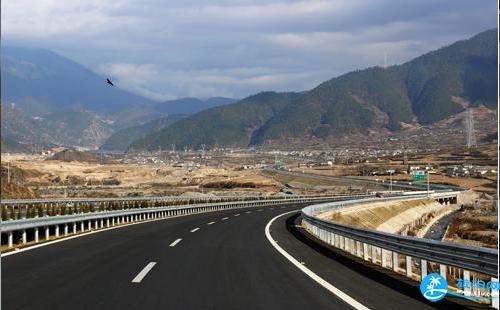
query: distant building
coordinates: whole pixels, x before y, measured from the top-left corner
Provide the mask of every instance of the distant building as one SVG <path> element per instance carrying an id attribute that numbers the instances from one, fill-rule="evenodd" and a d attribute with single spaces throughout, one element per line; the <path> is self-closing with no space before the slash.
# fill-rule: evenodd
<path id="1" fill-rule="evenodd" d="M 450 177 L 454 177 L 457 176 L 457 172 L 458 168 L 457 166 L 449 166 L 445 168 L 445 175 Z"/>

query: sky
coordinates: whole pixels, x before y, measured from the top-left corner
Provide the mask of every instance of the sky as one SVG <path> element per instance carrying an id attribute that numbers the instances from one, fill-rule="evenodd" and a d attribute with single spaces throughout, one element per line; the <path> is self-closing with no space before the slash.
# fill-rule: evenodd
<path id="1" fill-rule="evenodd" d="M 218 96 L 241 98 L 266 90 L 283 91 L 302 91 L 310 89 L 322 82 L 353 70 L 384 64 L 384 54 L 388 65 L 400 64 L 424 53 L 469 37 L 484 30 L 497 27 L 497 0 L 310 0 L 306 1 L 244 0 L 111 0 L 1 0 L 1 26 L 2 44 L 49 49 L 74 60 L 101 75 L 112 78 L 118 87 L 159 101 L 189 96 L 203 98 Z"/>

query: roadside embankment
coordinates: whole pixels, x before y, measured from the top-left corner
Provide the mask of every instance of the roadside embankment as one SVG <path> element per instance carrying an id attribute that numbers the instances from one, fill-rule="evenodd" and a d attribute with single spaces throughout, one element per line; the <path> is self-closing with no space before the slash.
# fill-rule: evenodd
<path id="1" fill-rule="evenodd" d="M 356 205 L 324 212 L 319 216 L 335 222 L 348 225 L 373 229 L 390 233 L 417 236 L 423 236 L 432 223 L 438 219 L 452 211 L 457 206 L 444 206 L 432 199 L 426 198 L 415 198 L 390 201 L 373 202 Z"/>

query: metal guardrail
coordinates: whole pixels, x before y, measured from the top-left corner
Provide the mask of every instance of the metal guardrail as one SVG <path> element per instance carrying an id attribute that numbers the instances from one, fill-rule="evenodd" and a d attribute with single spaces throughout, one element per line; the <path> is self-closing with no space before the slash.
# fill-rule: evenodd
<path id="1" fill-rule="evenodd" d="M 381 201 L 381 199 L 360 199 L 347 202 L 338 202 L 308 206 L 302 209 L 302 215 L 307 224 L 321 231 L 349 238 L 359 242 L 416 258 L 437 263 L 456 267 L 497 277 L 498 267 L 498 250 L 464 245 L 427 239 L 404 236 L 363 228 L 358 228 L 351 226 L 332 222 L 315 216 L 319 211 L 373 201 Z M 387 198 L 384 200 L 396 199 L 404 197 L 395 197 L 393 198 Z M 415 197 L 422 196 L 417 194 Z"/>
<path id="2" fill-rule="evenodd" d="M 291 198 L 245 201 L 199 204 L 175 206 L 127 209 L 123 210 L 95 212 L 82 213 L 57 216 L 49 216 L 2 221 L 0 227 L 0 232 L 4 233 L 22 230 L 65 224 L 73 224 L 77 222 L 81 222 L 101 220 L 136 215 L 167 212 L 166 216 L 204 212 L 215 210 L 271 205 L 284 204 L 344 200 L 352 198 L 352 196 L 322 196 L 318 197 L 313 197 Z M 370 195 L 359 195 L 356 197 L 367 197 Z"/>
<path id="3" fill-rule="evenodd" d="M 220 196 L 150 196 L 128 197 L 117 197 L 103 198 L 99 197 L 93 198 L 92 197 L 86 198 L 81 197 L 75 198 L 45 198 L 23 199 L 4 199 L 0 200 L 0 205 L 22 205 L 38 203 L 67 203 L 90 202 L 111 202 L 134 201 L 173 201 L 194 199 L 195 200 L 214 200 L 221 199 L 252 200 L 280 199 L 280 197 L 260 196 L 248 196 L 226 195 L 222 195 Z M 282 196 L 282 198 L 299 198 L 310 197 L 305 195 L 291 195 L 287 196 Z M 322 195 L 318 195 L 315 197 L 322 196 Z M 323 195 L 324 196 L 332 196 L 330 195 Z"/>
<path id="4" fill-rule="evenodd" d="M 77 214 L 85 214 L 93 212 L 102 212 L 122 210 L 154 208 L 207 203 L 217 203 L 243 201 L 261 201 L 287 199 L 297 199 L 311 197 L 313 196 L 293 195 L 284 195 L 282 196 L 213 196 L 203 197 L 189 196 L 131 197 L 109 198 L 59 198 L 27 199 L 5 200 L 0 204 L 0 216 L 3 221 L 12 220 L 18 220 L 26 218 L 35 218 L 49 216 L 61 216 Z M 328 197 L 337 195 L 314 195 L 314 197 Z"/>

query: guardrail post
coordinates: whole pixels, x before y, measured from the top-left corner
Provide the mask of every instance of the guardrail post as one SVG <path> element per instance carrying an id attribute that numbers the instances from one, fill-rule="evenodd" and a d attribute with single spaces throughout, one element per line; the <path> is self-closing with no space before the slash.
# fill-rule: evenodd
<path id="1" fill-rule="evenodd" d="M 45 240 L 49 240 L 50 235 L 50 231 L 48 226 L 46 226 L 45 229 Z"/>
<path id="2" fill-rule="evenodd" d="M 377 247 L 376 247 L 372 245 L 371 246 L 371 259 L 372 263 L 376 264 L 377 260 Z"/>
<path id="3" fill-rule="evenodd" d="M 421 271 L 421 279 L 423 279 L 427 274 L 427 260 L 423 259 L 421 259 L 420 267 Z"/>
<path id="4" fill-rule="evenodd" d="M 115 226 L 115 219 L 116 218 L 112 217 L 111 224 L 111 226 Z"/>
<path id="5" fill-rule="evenodd" d="M 64 235 L 67 236 L 68 234 L 68 225 L 66 224 L 64 224 Z"/>
<path id="6" fill-rule="evenodd" d="M 84 222 L 82 221 L 80 224 L 80 228 L 81 232 L 84 232 L 85 230 L 84 226 Z"/>
<path id="7" fill-rule="evenodd" d="M 98 223 L 99 225 L 98 220 L 95 220 L 94 225 L 94 226 L 97 231 L 98 227 Z"/>
<path id="8" fill-rule="evenodd" d="M 387 266 L 387 250 L 383 249 L 381 249 L 381 263 L 382 267 L 386 268 Z"/>
<path id="9" fill-rule="evenodd" d="M 411 256 L 408 256 L 407 254 L 406 259 L 406 275 L 407 277 L 411 277 L 412 273 L 412 261 Z"/>
<path id="10" fill-rule="evenodd" d="M 101 219 L 100 222 L 100 228 L 104 228 L 104 219 Z"/>
<path id="11" fill-rule="evenodd" d="M 443 264 L 440 264 L 439 267 L 440 275 L 444 277 L 445 279 L 446 277 L 447 266 Z"/>
<path id="12" fill-rule="evenodd" d="M 37 227 L 35 228 L 34 229 L 34 238 L 35 242 L 39 242 L 39 228 Z"/>
<path id="13" fill-rule="evenodd" d="M 25 244 L 27 243 L 27 234 L 26 230 L 22 230 L 22 243 Z"/>
<path id="14" fill-rule="evenodd" d="M 470 283 L 470 271 L 466 270 L 463 270 L 463 277 L 464 283 Z M 468 287 L 464 287 L 464 296 L 470 296 L 471 294 L 471 286 L 469 285 Z"/>
<path id="15" fill-rule="evenodd" d="M 392 257 L 393 271 L 398 272 L 399 268 L 399 260 L 398 253 L 394 251 L 392 253 Z"/>
<path id="16" fill-rule="evenodd" d="M 55 237 L 59 237 L 59 225 L 55 225 Z"/>
<path id="17" fill-rule="evenodd" d="M 7 232 L 7 241 L 8 239 L 7 243 L 9 248 L 12 247 L 13 247 L 13 233 L 14 232 L 11 231 Z"/>
<path id="18" fill-rule="evenodd" d="M 369 260 L 368 245 L 369 244 L 363 243 L 363 252 L 364 260 L 368 261 Z M 373 246 L 372 247 L 373 249 Z"/>
<path id="19" fill-rule="evenodd" d="M 73 234 L 76 234 L 77 232 L 77 225 L 75 221 L 73 224 Z"/>
<path id="20" fill-rule="evenodd" d="M 498 280 L 498 279 L 493 277 L 491 279 L 491 283 L 493 284 L 491 287 L 491 292 L 490 292 L 492 299 L 491 307 L 495 309 L 499 309 L 500 306 L 499 295 Z"/>
<path id="21" fill-rule="evenodd" d="M 92 224 L 90 219 L 88 222 L 88 230 L 91 231 L 92 230 L 92 226 L 90 225 Z"/>
<path id="22" fill-rule="evenodd" d="M 110 226 L 110 222 L 109 218 L 106 218 L 106 227 L 109 227 Z"/>

